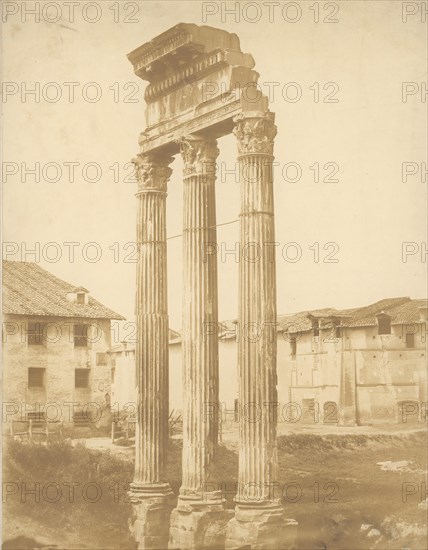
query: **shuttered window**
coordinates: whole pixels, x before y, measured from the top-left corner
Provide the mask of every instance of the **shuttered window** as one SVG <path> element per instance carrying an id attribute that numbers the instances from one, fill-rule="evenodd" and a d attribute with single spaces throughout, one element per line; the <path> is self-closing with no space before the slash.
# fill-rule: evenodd
<path id="1" fill-rule="evenodd" d="M 28 370 L 28 388 L 45 388 L 45 368 L 36 368 L 30 367 Z"/>
<path id="2" fill-rule="evenodd" d="M 75 372 L 75 388 L 88 388 L 89 386 L 89 369 L 76 369 Z"/>

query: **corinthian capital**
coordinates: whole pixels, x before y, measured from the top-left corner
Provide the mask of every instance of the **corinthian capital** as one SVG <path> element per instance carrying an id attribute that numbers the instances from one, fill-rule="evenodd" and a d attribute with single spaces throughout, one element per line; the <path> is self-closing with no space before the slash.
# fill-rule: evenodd
<path id="1" fill-rule="evenodd" d="M 242 113 L 234 117 L 235 127 L 233 131 L 238 141 L 238 148 L 239 154 L 266 154 L 273 155 L 274 139 L 277 133 L 277 129 L 274 123 L 274 118 L 272 113 L 266 113 L 265 115 L 257 117 L 251 116 L 246 116 Z"/>
<path id="2" fill-rule="evenodd" d="M 215 175 L 215 164 L 219 151 L 217 144 L 217 140 L 210 140 L 189 136 L 181 138 L 180 143 L 180 149 L 184 164 L 184 175 L 187 176 L 204 174 L 203 175 Z"/>
<path id="3" fill-rule="evenodd" d="M 172 173 L 172 169 L 168 166 L 174 161 L 173 157 L 149 153 L 147 154 L 138 154 L 132 161 L 135 167 L 138 186 L 138 191 L 140 192 L 152 190 L 153 191 L 166 192 L 168 181 Z"/>

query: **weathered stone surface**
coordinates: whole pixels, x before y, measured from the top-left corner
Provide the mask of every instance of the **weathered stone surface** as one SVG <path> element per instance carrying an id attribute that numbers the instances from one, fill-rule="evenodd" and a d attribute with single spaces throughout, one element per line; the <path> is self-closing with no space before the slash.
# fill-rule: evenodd
<path id="1" fill-rule="evenodd" d="M 98 365 L 97 360 L 97 353 L 104 353 L 110 347 L 111 335 L 110 319 L 85 319 L 89 326 L 88 334 L 89 342 L 87 347 L 75 348 L 73 334 L 73 325 L 83 323 L 81 318 L 66 318 L 46 316 L 42 319 L 52 329 L 48 337 L 52 339 L 44 345 L 34 346 L 27 345 L 27 323 L 41 323 L 39 316 L 18 316 L 5 314 L 4 319 L 5 325 L 18 327 L 14 334 L 8 334 L 4 349 L 4 362 L 7 367 L 4 372 L 3 393 L 3 402 L 9 404 L 9 410 L 15 404 L 17 412 L 13 415 L 9 414 L 7 419 L 24 420 L 28 412 L 45 412 L 48 419 L 52 421 L 62 421 L 65 426 L 73 426 L 73 412 L 84 411 L 93 429 L 101 427 L 108 423 L 110 413 L 106 401 L 106 396 L 111 397 L 111 370 L 109 365 Z M 28 382 L 28 368 L 43 366 L 46 370 L 45 388 L 30 388 Z M 89 368 L 89 386 L 85 388 L 75 388 L 75 372 L 76 368 Z M 10 430 L 9 422 L 3 422 L 3 430 Z M 58 368 L 63 363 L 65 368 Z M 50 403 L 51 407 L 45 408 Z"/>
<path id="2" fill-rule="evenodd" d="M 261 550 L 291 547 L 297 522 L 285 519 L 279 501 L 272 501 L 269 488 L 276 480 L 277 467 L 276 444 L 276 409 L 270 410 L 255 422 L 248 422 L 248 414 L 240 417 L 239 475 L 236 516 L 229 524 L 226 542 L 226 525 L 233 513 L 226 511 L 224 499 L 217 492 L 205 493 L 218 436 L 218 334 L 213 328 L 218 326 L 215 188 L 215 163 L 218 153 L 216 139 L 234 131 L 238 141 L 241 193 L 240 238 L 241 250 L 252 246 L 263 251 L 261 259 L 248 258 L 240 262 L 239 327 L 256 327 L 261 336 L 253 339 L 239 335 L 239 406 L 254 405 L 265 411 L 265 404 L 276 403 L 276 298 L 272 164 L 276 126 L 265 95 L 246 93 L 256 85 L 259 75 L 253 70 L 254 60 L 241 52 L 237 36 L 218 29 L 179 24 L 128 55 L 137 76 L 149 81 L 145 96 L 147 129 L 140 136 L 141 153 L 136 162 L 139 181 L 140 212 L 139 241 L 142 253 L 139 260 L 137 311 L 139 326 L 139 344 L 137 354 L 140 376 L 138 383 L 141 394 L 140 433 L 137 439 L 137 455 L 134 491 L 148 492 L 157 483 L 161 494 L 168 486 L 161 488 L 165 450 L 165 406 L 159 404 L 159 395 L 167 402 L 164 386 L 167 380 L 165 342 L 167 328 L 165 244 L 165 195 L 169 156 L 181 152 L 184 161 L 183 298 L 183 442 L 182 483 L 177 505 L 171 516 L 170 548 L 184 550 L 246 547 Z M 146 545 L 153 543 L 150 525 L 136 529 L 137 540 Z M 141 521 L 150 522 L 148 512 L 140 512 Z"/>
<path id="3" fill-rule="evenodd" d="M 217 250 L 215 194 L 215 162 L 219 152 L 216 141 L 193 135 L 182 139 L 180 144 L 184 165 L 184 217 L 183 240 L 184 275 L 183 310 L 183 383 L 184 387 L 182 483 L 177 508 L 172 515 L 170 544 L 172 548 L 188 549 L 199 548 L 214 548 L 219 536 L 224 538 L 225 526 L 229 517 L 225 515 L 225 502 L 218 493 L 206 499 L 205 488 L 210 476 L 210 466 L 218 440 L 218 413 L 219 409 L 218 384 L 218 333 Z"/>
<path id="4" fill-rule="evenodd" d="M 206 482 L 209 478 L 209 467 L 218 439 L 218 411 L 219 407 L 218 368 L 218 344 L 217 329 L 218 321 L 217 240 L 215 194 L 215 162 L 219 152 L 216 140 L 205 140 L 194 136 L 190 136 L 181 140 L 181 150 L 184 163 L 184 175 L 183 280 L 183 316 L 182 333 L 184 402 L 183 407 L 183 474 L 180 494 L 201 496 Z"/>
<path id="5" fill-rule="evenodd" d="M 287 550 L 294 549 L 297 533 L 297 522 L 292 519 L 285 519 L 282 509 L 277 509 L 269 512 L 265 509 L 262 514 L 260 510 L 246 510 L 244 514 L 239 514 L 229 522 L 227 529 L 225 545 L 226 550 L 238 550 L 244 548 L 250 550 Z"/>
<path id="6" fill-rule="evenodd" d="M 342 349 L 340 365 L 339 405 L 338 409 L 339 411 L 339 426 L 353 426 L 357 425 L 356 388 L 356 362 L 355 353 L 351 350 Z M 342 341 L 342 346 L 345 345 Z"/>
<path id="7" fill-rule="evenodd" d="M 165 550 L 168 544 L 170 515 L 174 504 L 174 497 L 137 497 L 131 492 L 131 500 L 133 504 L 133 515 L 129 520 L 129 527 L 135 538 L 138 550 Z"/>
<path id="8" fill-rule="evenodd" d="M 271 483 L 277 481 L 276 431 L 277 425 L 275 408 L 267 415 L 265 403 L 277 403 L 276 374 L 276 282 L 275 277 L 273 187 L 272 173 L 273 151 L 273 139 L 276 133 L 273 114 L 266 114 L 261 117 L 238 117 L 235 131 L 238 141 L 241 195 L 240 234 L 241 251 L 247 247 L 250 258 L 239 263 L 239 327 L 254 327 L 256 337 L 246 331 L 239 340 L 238 349 L 239 375 L 239 401 L 241 407 L 252 407 L 252 411 L 264 411 L 260 416 L 257 412 L 253 422 L 250 417 L 251 413 L 240 416 L 239 471 L 237 502 L 246 502 L 256 496 L 261 503 L 269 501 L 269 488 Z M 251 257 L 251 246 L 255 257 Z"/>
<path id="9" fill-rule="evenodd" d="M 224 549 L 225 545 L 226 529 L 228 522 L 233 515 L 233 511 L 226 510 L 222 504 L 207 505 L 206 503 L 194 503 L 192 507 L 173 510 L 171 515 L 170 536 L 169 549 L 174 550 L 188 549 L 191 550 L 215 550 Z"/>
<path id="10" fill-rule="evenodd" d="M 232 119 L 244 109 L 258 110 L 262 100 L 264 111 L 268 109 L 267 99 L 254 89 L 260 74 L 253 70 L 254 62 L 252 56 L 241 51 L 238 37 L 234 34 L 207 26 L 198 26 L 191 24 L 179 24 L 130 53 L 128 57 L 134 68 L 135 73 L 141 78 L 150 81 L 145 94 L 147 104 L 146 113 L 146 123 L 147 127 L 140 137 L 141 152 L 147 152 L 165 146 L 170 154 L 176 154 L 178 150 L 177 140 L 189 134 L 209 129 L 212 139 L 227 134 L 232 131 Z"/>
<path id="11" fill-rule="evenodd" d="M 240 52 L 239 38 L 236 34 L 212 27 L 206 26 L 198 26 L 194 24 L 179 23 L 133 51 L 127 56 L 134 67 L 134 71 L 140 78 L 152 82 L 157 80 L 164 75 L 175 71 L 179 65 L 178 60 L 182 61 L 191 60 L 203 53 L 209 52 L 218 49 L 234 50 Z"/>
<path id="12" fill-rule="evenodd" d="M 239 267 L 239 327 L 253 327 L 254 332 L 248 331 L 240 335 L 238 351 L 239 373 L 239 405 L 247 409 L 247 414 L 240 415 L 239 470 L 235 517 L 228 525 L 226 544 L 227 549 L 249 548 L 256 550 L 292 548 L 296 534 L 296 521 L 285 519 L 283 510 L 278 500 L 270 492 L 277 480 L 277 408 L 265 406 L 278 403 L 277 393 L 276 350 L 276 295 L 274 214 L 272 165 L 274 141 L 276 130 L 273 113 L 248 112 L 240 114 L 235 120 L 236 124 L 234 132 L 238 142 L 241 193 L 240 238 L 241 249 L 247 248 L 248 254 L 246 261 L 241 261 Z"/>
<path id="13" fill-rule="evenodd" d="M 135 474 L 131 489 L 134 493 L 171 495 L 171 490 L 165 479 L 166 450 L 168 443 L 169 388 L 168 383 L 168 338 L 169 334 L 167 300 L 166 237 L 166 194 L 167 182 L 171 172 L 169 165 L 172 159 L 164 156 L 148 155 L 140 155 L 135 160 L 138 183 L 138 202 L 137 234 L 138 254 L 136 307 L 137 329 L 136 358 L 136 375 L 138 407 L 137 417 Z"/>

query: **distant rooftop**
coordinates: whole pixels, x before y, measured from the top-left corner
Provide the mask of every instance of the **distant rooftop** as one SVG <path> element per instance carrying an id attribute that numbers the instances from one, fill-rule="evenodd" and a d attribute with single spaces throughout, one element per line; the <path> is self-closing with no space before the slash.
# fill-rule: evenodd
<path id="1" fill-rule="evenodd" d="M 278 315 L 278 322 L 282 330 L 289 328 L 291 332 L 311 330 L 314 320 L 319 319 L 329 320 L 334 318 L 343 327 L 358 327 L 373 326 L 377 324 L 376 314 L 384 313 L 391 317 L 391 324 L 415 323 L 420 321 L 420 313 L 419 308 L 428 306 L 428 299 L 411 299 L 408 297 L 399 297 L 397 298 L 387 298 L 366 306 L 356 308 L 340 310 L 333 308 L 305 311 L 289 315 Z"/>
<path id="2" fill-rule="evenodd" d="M 277 315 L 278 331 L 287 331 L 291 333 L 303 332 L 312 330 L 314 322 L 320 322 L 325 325 L 334 322 L 343 327 L 364 327 L 377 325 L 376 314 L 384 313 L 391 317 L 391 325 L 406 324 L 420 322 L 420 308 L 428 308 L 428 299 L 411 299 L 407 297 L 399 297 L 397 298 L 387 298 L 366 306 L 356 308 L 339 310 L 334 308 L 327 308 L 303 311 L 290 314 L 281 314 Z M 219 339 L 224 340 L 236 338 L 237 319 L 219 322 Z M 177 344 L 181 342 L 181 338 L 170 339 L 170 344 Z"/>
<path id="3" fill-rule="evenodd" d="M 29 262 L 3 261 L 3 312 L 7 314 L 64 317 L 74 317 L 124 320 L 123 316 L 108 308 L 89 295 L 88 304 L 79 304 L 71 301 L 67 298 L 68 293 L 89 292 L 82 287 L 77 287 L 58 278 L 35 263 Z"/>
<path id="4" fill-rule="evenodd" d="M 384 313 L 391 317 L 391 324 L 395 325 L 416 323 L 421 321 L 420 308 L 428 308 L 428 299 L 412 299 L 405 297 L 384 299 L 367 306 L 356 308 L 340 310 L 333 308 L 327 308 L 302 311 L 297 313 L 277 315 L 278 331 L 287 331 L 291 333 L 308 331 L 312 330 L 314 320 L 323 320 L 325 325 L 332 319 L 343 327 L 360 327 L 373 326 L 377 324 L 376 315 Z M 236 338 L 237 319 L 219 322 L 219 338 L 223 341 Z M 169 345 L 181 344 L 182 338 L 181 333 L 170 329 L 169 334 Z M 121 343 L 113 347 L 108 351 L 113 353 L 125 350 L 133 352 L 136 347 L 132 344 L 125 345 Z"/>

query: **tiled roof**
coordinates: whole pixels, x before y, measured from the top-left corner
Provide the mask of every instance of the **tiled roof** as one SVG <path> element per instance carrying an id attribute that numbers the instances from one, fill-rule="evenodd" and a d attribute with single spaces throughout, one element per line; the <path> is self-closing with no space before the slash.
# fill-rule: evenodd
<path id="1" fill-rule="evenodd" d="M 8 261 L 3 261 L 3 312 L 7 314 L 65 317 L 72 317 L 114 319 L 123 320 L 124 317 L 105 306 L 90 296 L 87 305 L 74 303 L 67 299 L 67 294 L 76 291 L 76 286 L 63 281 L 42 268 L 37 263 Z"/>
<path id="2" fill-rule="evenodd" d="M 414 300 L 406 297 L 384 299 L 370 305 L 358 308 L 340 310 L 333 308 L 327 308 L 303 311 L 293 314 L 277 315 L 278 331 L 283 332 L 297 333 L 312 330 L 312 319 L 321 321 L 321 326 L 329 323 L 333 319 L 345 327 L 357 327 L 372 326 L 377 325 L 376 314 L 383 312 L 391 316 L 391 324 L 397 324 L 414 323 L 420 321 L 419 307 L 428 307 L 428 300 L 424 299 Z M 219 322 L 219 337 L 221 341 L 236 339 L 237 325 L 237 319 Z M 170 339 L 170 344 L 177 344 L 181 342 L 181 336 Z"/>
<path id="3" fill-rule="evenodd" d="M 291 332 L 299 332 L 309 330 L 313 327 L 309 315 L 319 318 L 326 318 L 334 315 L 338 315 L 338 310 L 331 308 L 323 308 L 325 309 L 320 309 L 308 311 L 304 311 L 293 314 L 278 315 L 277 319 L 278 325 L 281 331 L 285 330 Z"/>
<path id="4" fill-rule="evenodd" d="M 420 318 L 420 313 L 419 308 L 428 308 L 428 299 L 416 299 L 394 306 L 390 311 L 386 312 L 391 315 L 392 319 L 392 324 L 396 324 L 411 323 L 418 322 Z"/>
<path id="5" fill-rule="evenodd" d="M 420 314 L 419 307 L 427 307 L 428 303 L 427 299 L 413 300 L 407 297 L 401 297 L 399 298 L 387 298 L 370 305 L 362 307 L 343 310 L 330 309 L 328 308 L 320 310 L 306 311 L 290 315 L 278 316 L 278 321 L 282 330 L 287 329 L 291 332 L 295 332 L 311 330 L 312 326 L 311 316 L 320 319 L 325 319 L 327 322 L 329 318 L 337 317 L 342 327 L 356 327 L 373 326 L 377 324 L 376 315 L 382 312 L 391 316 L 391 324 L 413 323 L 420 321 Z"/>

